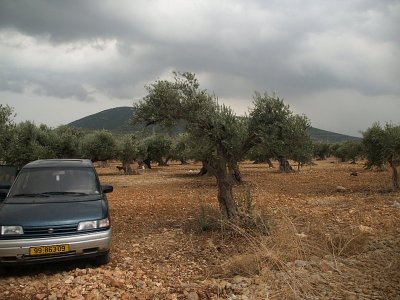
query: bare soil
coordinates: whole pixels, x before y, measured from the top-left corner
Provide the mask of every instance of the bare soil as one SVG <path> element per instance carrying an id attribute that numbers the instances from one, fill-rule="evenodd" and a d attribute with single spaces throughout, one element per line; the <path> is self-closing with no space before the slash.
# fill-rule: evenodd
<path id="1" fill-rule="evenodd" d="M 314 166 L 305 166 L 300 172 L 282 173 L 263 164 L 241 163 L 244 180 L 235 190 L 240 203 L 258 222 L 253 228 L 243 228 L 218 220 L 215 178 L 206 176 L 200 177 L 195 175 L 201 166 L 197 164 L 182 165 L 176 164 L 139 171 L 139 175 L 127 176 L 119 173 L 114 162 L 98 169 L 102 183 L 114 185 L 114 192 L 108 195 L 112 218 L 113 238 L 111 263 L 97 268 L 88 261 L 14 268 L 0 278 L 0 299 L 191 299 L 400 299 L 400 193 L 391 192 L 391 173 L 365 170 L 362 164 L 337 163 L 333 160 L 315 162 Z"/>

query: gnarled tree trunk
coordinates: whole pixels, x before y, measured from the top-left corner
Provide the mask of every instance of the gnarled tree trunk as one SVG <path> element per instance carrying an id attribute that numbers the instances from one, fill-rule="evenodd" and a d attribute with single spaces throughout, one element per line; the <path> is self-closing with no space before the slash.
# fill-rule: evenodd
<path id="1" fill-rule="evenodd" d="M 224 217 L 230 220 L 236 219 L 238 215 L 238 208 L 233 196 L 233 181 L 231 176 L 228 172 L 225 160 L 219 159 L 215 166 L 215 176 L 217 180 L 218 192 L 218 200 L 221 212 Z"/>
<path id="2" fill-rule="evenodd" d="M 136 171 L 133 170 L 131 166 L 131 162 L 129 161 L 122 161 L 122 167 L 124 171 L 125 174 L 128 175 L 136 174 Z"/>
<path id="3" fill-rule="evenodd" d="M 151 169 L 151 160 L 146 158 L 147 159 L 142 159 L 138 160 L 138 164 L 139 168 L 144 168 L 142 169 L 146 168 Z"/>
<path id="4" fill-rule="evenodd" d="M 208 169 L 207 166 L 203 163 L 202 167 L 199 172 L 198 175 L 201 176 L 202 176 L 208 173 Z"/>
<path id="5" fill-rule="evenodd" d="M 231 158 L 229 165 L 229 172 L 237 182 L 241 182 L 242 180 L 242 174 L 241 174 L 239 166 L 236 160 L 232 159 Z"/>
<path id="6" fill-rule="evenodd" d="M 268 164 L 269 168 L 274 168 L 273 164 L 272 163 L 271 159 L 267 159 L 266 162 Z"/>
<path id="7" fill-rule="evenodd" d="M 143 162 L 149 170 L 150 168 L 151 170 L 151 160 L 147 158 L 143 160 Z"/>
<path id="8" fill-rule="evenodd" d="M 282 172 L 289 172 L 293 171 L 293 170 L 288 161 L 288 159 L 287 161 L 284 157 L 280 157 L 278 158 L 279 164 L 279 170 Z"/>
<path id="9" fill-rule="evenodd" d="M 202 161 L 202 167 L 199 172 L 198 175 L 201 176 L 206 175 L 206 174 L 210 176 L 214 175 L 215 177 L 215 168 L 212 167 L 208 161 Z"/>

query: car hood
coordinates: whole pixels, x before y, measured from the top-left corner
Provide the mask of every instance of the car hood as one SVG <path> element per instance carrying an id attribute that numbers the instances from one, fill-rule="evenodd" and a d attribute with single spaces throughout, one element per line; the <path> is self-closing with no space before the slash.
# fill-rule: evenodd
<path id="1" fill-rule="evenodd" d="M 16 201 L 16 199 L 9 198 L 0 205 L 0 225 L 18 225 L 26 227 L 31 227 L 52 225 L 55 226 L 59 225 L 76 224 L 80 222 L 79 221 L 101 219 L 107 217 L 107 205 L 101 196 L 92 197 L 85 199 L 70 202 L 65 200 L 61 202 L 58 198 L 54 201 L 48 199 L 44 202 L 42 202 L 36 198 L 24 199 L 17 199 L 22 201 Z"/>

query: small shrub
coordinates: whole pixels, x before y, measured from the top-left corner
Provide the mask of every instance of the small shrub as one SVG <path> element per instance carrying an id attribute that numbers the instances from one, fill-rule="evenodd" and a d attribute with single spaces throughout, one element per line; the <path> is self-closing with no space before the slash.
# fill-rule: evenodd
<path id="1" fill-rule="evenodd" d="M 271 216 L 256 210 L 253 197 L 250 189 L 247 185 L 245 188 L 236 192 L 235 196 L 238 206 L 240 213 L 240 220 L 239 225 L 248 230 L 252 230 L 257 233 L 268 234 L 273 226 L 272 218 Z"/>
<path id="2" fill-rule="evenodd" d="M 246 214 L 250 216 L 253 216 L 254 212 L 254 203 L 250 188 L 246 187 L 243 191 L 239 191 L 236 195 L 236 200 L 238 204 L 239 209 Z"/>
<path id="3" fill-rule="evenodd" d="M 198 212 L 195 216 L 195 222 L 197 231 L 201 232 L 220 229 L 221 223 L 221 216 L 219 212 L 209 204 L 207 204 L 203 202 L 201 202 L 199 206 L 199 208 Z"/>

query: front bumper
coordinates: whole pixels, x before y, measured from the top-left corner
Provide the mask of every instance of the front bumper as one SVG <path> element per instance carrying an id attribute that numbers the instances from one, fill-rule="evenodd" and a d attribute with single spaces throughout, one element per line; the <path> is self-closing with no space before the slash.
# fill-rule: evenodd
<path id="1" fill-rule="evenodd" d="M 37 263 L 49 261 L 61 261 L 61 260 L 78 258 L 91 257 L 102 255 L 109 251 L 111 243 L 111 229 L 108 230 L 90 233 L 74 235 L 29 239 L 0 240 L 0 264 Z M 70 251 L 66 253 L 29 256 L 29 247 L 59 245 L 61 244 L 68 244 Z"/>

